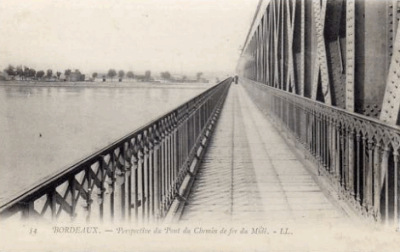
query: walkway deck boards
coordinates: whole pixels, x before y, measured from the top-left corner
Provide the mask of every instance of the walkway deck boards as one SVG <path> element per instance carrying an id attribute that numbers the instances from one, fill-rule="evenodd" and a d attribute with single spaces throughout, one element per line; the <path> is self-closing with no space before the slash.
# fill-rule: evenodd
<path id="1" fill-rule="evenodd" d="M 243 223 L 265 221 L 312 220 L 316 221 L 337 220 L 346 218 L 345 214 L 331 203 L 320 188 L 273 126 L 250 99 L 242 86 L 238 85 L 233 85 L 230 90 L 214 134 L 211 139 L 207 153 L 200 167 L 180 221 L 181 223 L 190 222 L 238 222 Z"/>

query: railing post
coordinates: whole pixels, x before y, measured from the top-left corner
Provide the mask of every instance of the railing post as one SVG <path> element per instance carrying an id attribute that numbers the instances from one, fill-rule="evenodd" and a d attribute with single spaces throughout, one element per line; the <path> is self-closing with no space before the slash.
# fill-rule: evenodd
<path id="1" fill-rule="evenodd" d="M 329 159 L 328 160 L 329 152 L 328 154 L 329 142 L 329 136 L 330 138 L 328 127 L 327 119 L 327 115 L 325 114 L 323 114 L 323 147 L 324 165 L 324 170 L 327 171 L 328 171 Z"/>
<path id="2" fill-rule="evenodd" d="M 130 141 L 126 141 L 128 142 L 123 143 L 122 147 L 123 157 L 123 166 L 125 177 L 125 182 L 127 185 L 125 196 L 127 201 L 128 219 L 130 221 L 131 221 L 132 207 L 132 180 L 131 182 L 132 174 L 132 169 L 131 156 L 127 152 L 131 152 L 130 143 Z"/>
<path id="3" fill-rule="evenodd" d="M 167 195 L 166 186 L 166 181 L 167 175 L 166 171 L 167 161 L 166 163 L 167 156 L 167 152 L 166 147 L 167 149 L 166 138 L 166 130 L 165 119 L 162 123 L 161 142 L 160 141 L 161 161 L 161 167 L 160 165 L 161 173 L 161 199 L 160 197 L 161 205 L 161 215 L 163 218 L 166 210 L 165 208 L 166 202 L 166 193 Z"/>
<path id="4" fill-rule="evenodd" d="M 121 220 L 125 220 L 126 209 L 126 179 L 125 172 L 126 174 L 125 167 L 125 160 L 124 147 L 124 143 L 117 148 L 119 152 L 117 157 L 115 153 L 116 169 L 116 180 L 118 183 L 120 191 L 120 200 Z"/>
<path id="5" fill-rule="evenodd" d="M 48 199 L 50 203 L 50 208 L 52 221 L 55 221 L 57 217 L 56 204 L 57 206 L 56 197 L 56 192 L 54 188 L 52 191 L 47 194 Z"/>
<path id="6" fill-rule="evenodd" d="M 139 174 L 138 169 L 139 171 L 138 147 L 138 143 L 137 138 L 133 138 L 134 143 L 131 142 L 132 146 L 132 152 L 133 150 L 132 157 L 132 180 L 134 185 L 133 188 L 133 206 L 131 206 L 131 208 L 133 207 L 134 209 L 134 215 L 135 221 L 138 221 L 139 215 L 138 209 L 138 205 L 139 199 L 138 201 L 139 179 Z"/>
<path id="7" fill-rule="evenodd" d="M 362 149 L 363 157 L 363 163 L 362 168 L 363 166 L 363 188 L 362 193 L 363 209 L 366 210 L 367 210 L 368 204 L 368 199 L 367 201 L 368 195 L 368 191 L 367 187 L 368 183 L 367 181 L 368 175 L 368 169 L 367 164 L 368 166 L 367 159 L 367 152 L 369 152 L 368 145 L 368 139 L 364 132 L 364 135 L 362 136 L 363 150 Z"/>
<path id="8" fill-rule="evenodd" d="M 145 173 L 144 161 L 143 132 L 140 136 L 139 142 L 137 143 L 139 148 L 137 153 L 138 157 L 138 191 L 140 203 L 140 211 L 139 215 L 141 223 L 144 223 L 145 219 L 145 199 L 146 201 L 145 194 L 145 178 L 144 171 Z"/>
<path id="9" fill-rule="evenodd" d="M 371 216 L 371 213 L 373 209 L 373 183 L 373 175 L 374 177 L 373 170 L 373 151 L 374 147 L 373 145 L 374 143 L 372 139 L 372 136 L 369 136 L 368 139 L 368 157 L 369 157 L 368 161 L 367 180 L 366 190 L 367 192 L 367 205 L 368 215 Z"/>
<path id="10" fill-rule="evenodd" d="M 154 142 L 154 137 L 152 133 L 149 137 L 148 144 L 149 167 L 149 202 L 149 219 L 150 221 L 154 221 L 155 207 L 155 186 L 156 182 L 155 177 L 155 163 Z M 153 132 L 148 132 L 151 133 Z"/>
<path id="11" fill-rule="evenodd" d="M 20 205 L 22 209 L 22 216 L 23 220 L 27 220 L 31 219 L 31 217 L 35 216 L 33 215 L 34 209 L 34 202 L 30 201 L 31 202 L 21 202 Z"/>
<path id="12" fill-rule="evenodd" d="M 70 215 L 71 217 L 71 221 L 73 221 L 75 217 L 76 205 L 77 204 L 75 198 L 76 200 L 75 189 L 75 176 L 74 176 L 69 179 L 69 184 L 71 195 L 71 211 Z"/>
<path id="13" fill-rule="evenodd" d="M 85 179 L 88 181 L 87 182 L 87 192 L 86 207 L 87 214 L 86 221 L 89 222 L 90 222 L 91 214 L 92 196 L 92 185 L 90 175 L 90 167 L 86 167 L 85 172 L 85 178 L 84 177 L 83 184 Z M 75 190 L 70 186 L 74 186 L 70 184 L 69 183 L 67 190 Z M 73 212 L 72 213 L 73 215 Z"/>
<path id="14" fill-rule="evenodd" d="M 179 149 L 180 145 L 179 144 L 177 123 L 174 119 L 173 139 L 172 143 L 173 147 L 173 163 L 172 167 L 173 171 L 173 179 L 172 181 L 174 185 L 173 188 L 174 191 L 173 194 L 174 199 L 178 193 L 178 185 L 177 181 L 180 167 L 178 157 L 179 159 Z"/>
<path id="15" fill-rule="evenodd" d="M 335 173 L 337 180 L 337 182 L 340 189 L 341 186 L 342 179 L 341 172 L 341 154 L 342 156 L 341 149 L 341 139 L 340 141 L 341 135 L 341 126 L 339 121 L 336 121 L 335 140 L 336 144 L 335 145 L 336 154 L 335 167 Z"/>
<path id="16" fill-rule="evenodd" d="M 398 189 L 399 185 L 398 180 L 399 178 L 398 173 L 399 155 L 398 150 L 394 150 L 393 152 L 394 172 L 394 199 L 393 197 L 394 205 L 394 224 L 397 230 L 399 231 L 400 229 L 399 210 L 399 201 L 400 201 L 398 193 Z"/>
<path id="17" fill-rule="evenodd" d="M 357 130 L 356 137 L 356 199 L 359 205 L 361 204 L 360 190 L 361 182 L 360 184 L 361 176 L 360 157 L 360 151 L 361 142 L 360 144 L 361 139 L 361 135 L 359 131 L 360 130 Z"/>
<path id="18" fill-rule="evenodd" d="M 380 181 L 380 188 L 382 188 L 384 183 L 385 187 L 384 188 L 385 192 L 384 196 L 385 198 L 385 211 L 384 209 L 385 217 L 385 224 L 388 225 L 389 223 L 389 171 L 388 166 L 390 150 L 389 146 L 386 143 L 383 152 L 381 164 Z"/>
<path id="19" fill-rule="evenodd" d="M 330 151 L 331 155 L 330 156 L 331 160 L 330 165 L 330 173 L 336 180 L 336 122 L 333 117 L 332 119 L 331 117 L 330 124 Z"/>
<path id="20" fill-rule="evenodd" d="M 348 185 L 348 189 L 350 192 L 350 196 L 354 199 L 355 194 L 354 185 L 354 133 L 352 129 L 351 130 L 349 126 L 347 127 L 348 145 L 348 168 L 349 172 Z"/>
<path id="21" fill-rule="evenodd" d="M 160 176 L 160 143 L 158 137 L 156 137 L 154 143 L 154 215 L 157 222 L 160 218 L 160 187 L 161 183 Z"/>
<path id="22" fill-rule="evenodd" d="M 148 142 L 148 135 L 146 135 L 147 131 L 143 132 L 145 133 L 143 140 L 143 150 L 142 148 L 143 154 L 143 174 L 142 172 L 143 180 L 143 199 L 142 203 L 143 211 L 143 217 L 144 222 L 148 222 L 149 220 L 150 208 L 150 204 L 151 200 L 149 190 L 150 192 L 149 182 L 150 184 L 150 160 Z"/>
<path id="23" fill-rule="evenodd" d="M 346 158 L 345 141 L 345 127 L 342 122 L 340 133 L 340 161 L 341 173 L 340 177 L 341 191 L 343 193 L 345 189 L 346 183 L 346 167 L 347 169 L 345 158 Z"/>
<path id="24" fill-rule="evenodd" d="M 172 139 L 171 119 L 169 118 L 168 117 L 167 126 L 167 134 L 166 139 L 167 149 L 166 147 L 167 153 L 167 159 L 166 175 L 167 173 L 166 180 L 166 207 L 169 206 L 172 199 L 171 191 L 172 187 L 172 182 L 173 170 L 172 166 L 173 158 Z"/>
<path id="25" fill-rule="evenodd" d="M 105 202 L 104 195 L 105 190 L 104 185 L 106 176 L 106 164 L 104 158 L 104 156 L 100 156 L 99 161 L 98 160 L 99 164 L 100 184 L 98 196 L 99 198 L 99 216 L 101 223 L 104 219 L 104 200 Z"/>
<path id="26" fill-rule="evenodd" d="M 381 218 L 380 205 L 380 201 L 381 197 L 380 196 L 381 192 L 380 165 L 380 159 L 381 145 L 378 141 L 375 146 L 374 150 L 373 175 L 373 189 L 374 197 L 373 202 L 374 208 L 374 212 L 376 220 L 380 220 Z"/>

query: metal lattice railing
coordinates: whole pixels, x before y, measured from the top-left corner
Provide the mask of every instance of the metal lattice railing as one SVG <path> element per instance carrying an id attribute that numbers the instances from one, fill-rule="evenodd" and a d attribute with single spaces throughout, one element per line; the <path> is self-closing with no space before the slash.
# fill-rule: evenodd
<path id="1" fill-rule="evenodd" d="M 392 223 L 398 227 L 399 219 L 399 174 L 400 127 L 390 125 L 375 119 L 354 113 L 318 102 L 247 79 L 242 82 L 252 98 L 264 112 L 268 114 L 286 131 L 292 134 L 305 148 L 309 156 L 318 166 L 318 174 L 328 176 L 332 184 L 338 188 L 339 196 L 352 204 L 359 213 L 379 222 Z"/>
<path id="2" fill-rule="evenodd" d="M 13 217 L 32 218 L 51 221 L 57 220 L 82 221 L 96 220 L 109 221 L 125 221 L 129 220 L 141 223 L 161 219 L 165 216 L 173 200 L 178 194 L 179 188 L 189 171 L 191 164 L 196 157 L 199 148 L 203 148 L 204 138 L 209 137 L 211 127 L 215 122 L 217 114 L 225 99 L 232 80 L 230 78 L 211 88 L 165 115 L 119 140 L 69 168 L 39 183 L 19 196 L 0 207 L 0 219 L 9 219 Z"/>

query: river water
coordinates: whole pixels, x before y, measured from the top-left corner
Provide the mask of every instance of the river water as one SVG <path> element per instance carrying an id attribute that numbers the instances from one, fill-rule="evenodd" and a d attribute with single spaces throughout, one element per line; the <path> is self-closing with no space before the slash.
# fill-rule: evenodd
<path id="1" fill-rule="evenodd" d="M 50 86 L 0 86 L 0 204 L 14 197 L 42 178 L 68 167 L 100 149 L 171 110 L 208 88 L 208 84 L 131 84 L 124 87 L 115 87 L 111 85 L 102 87 Z"/>

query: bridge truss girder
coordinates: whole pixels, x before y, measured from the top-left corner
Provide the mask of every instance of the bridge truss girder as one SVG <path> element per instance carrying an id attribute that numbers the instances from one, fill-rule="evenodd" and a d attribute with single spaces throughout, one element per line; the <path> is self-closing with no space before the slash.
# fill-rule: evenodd
<path id="1" fill-rule="evenodd" d="M 400 15 L 400 0 L 382 0 L 378 1 L 364 0 L 261 0 L 244 46 L 239 71 L 246 77 L 255 81 L 302 96 L 353 112 L 376 118 L 391 124 L 399 124 L 400 98 L 400 38 L 397 34 Z"/>

